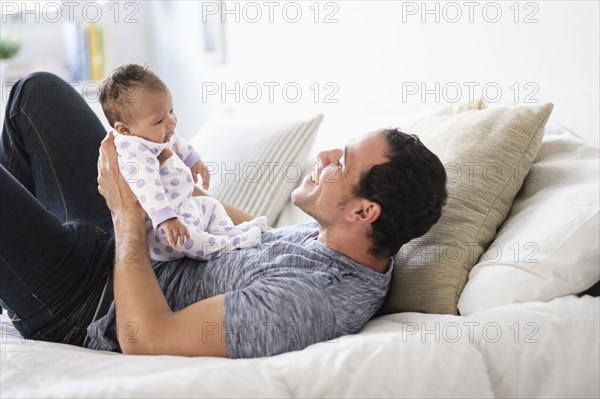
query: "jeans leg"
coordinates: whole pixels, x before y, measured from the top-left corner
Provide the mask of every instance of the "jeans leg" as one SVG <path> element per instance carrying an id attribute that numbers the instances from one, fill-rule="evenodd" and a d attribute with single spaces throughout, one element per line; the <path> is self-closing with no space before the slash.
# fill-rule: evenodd
<path id="1" fill-rule="evenodd" d="M 114 252 L 114 240 L 110 213 L 103 198 L 97 191 L 97 174 L 96 165 L 100 143 L 105 133 L 101 124 L 84 101 L 68 84 L 52 74 L 34 73 L 18 81 L 12 89 L 6 109 L 6 116 L 0 141 L 1 184 L 0 201 L 0 298 L 10 311 L 15 326 L 25 337 L 38 339 L 81 344 L 97 304 L 93 301 L 100 293 L 107 274 L 111 272 Z"/>
<path id="2" fill-rule="evenodd" d="M 6 115 L 0 142 L 0 163 L 36 197 L 41 204 L 63 222 L 84 222 L 94 226 L 104 233 L 110 232 L 112 228 L 111 216 L 104 199 L 97 190 L 97 163 L 99 146 L 106 133 L 101 123 L 80 95 L 66 82 L 54 75 L 43 72 L 37 72 L 20 79 L 12 88 L 6 108 Z"/>
<path id="3" fill-rule="evenodd" d="M 97 293 L 103 279 L 111 269 L 114 250 L 114 238 L 107 239 L 93 226 L 78 223 L 62 224 L 58 218 L 43 207 L 31 193 L 0 165 L 0 182 L 2 189 L 0 196 L 0 297 L 16 322 L 15 327 L 27 338 L 64 342 L 64 338 L 73 334 L 74 329 L 85 330 L 90 321 L 96 303 L 89 303 L 90 292 Z"/>

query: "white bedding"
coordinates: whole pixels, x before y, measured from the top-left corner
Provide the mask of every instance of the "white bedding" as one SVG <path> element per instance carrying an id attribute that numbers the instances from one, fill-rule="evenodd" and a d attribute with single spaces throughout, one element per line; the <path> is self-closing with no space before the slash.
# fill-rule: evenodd
<path id="1" fill-rule="evenodd" d="M 337 342 L 318 343 L 303 350 L 267 358 L 243 360 L 201 358 L 129 356 L 80 348 L 67 345 L 23 340 L 15 334 L 4 315 L 2 320 L 0 397 L 332 397 L 598 397 L 600 369 L 600 298 L 567 296 L 546 303 L 536 302 L 508 305 L 473 314 L 467 317 L 410 313 L 388 315 L 370 321 L 360 334 L 341 337 Z"/>
<path id="2" fill-rule="evenodd" d="M 335 342 L 318 343 L 303 350 L 267 358 L 243 360 L 203 358 L 125 356 L 120 354 L 96 351 L 60 344 L 23 340 L 3 313 L 0 340 L 0 397 L 166 397 L 526 397 L 600 397 L 600 298 L 564 296 L 545 302 L 527 302 L 502 305 L 484 310 L 480 305 L 489 302 L 492 294 L 489 289 L 480 289 L 469 299 L 477 304 L 468 316 L 458 316 L 409 313 L 387 315 L 370 321 L 359 334 L 342 337 Z M 311 155 L 313 160 L 316 150 L 345 141 L 346 132 L 367 131 L 370 125 L 382 123 L 382 116 L 357 121 L 325 119 Z M 278 227 L 301 222 L 311 218 L 288 203 L 277 223 Z M 570 272 L 562 276 L 565 281 L 581 278 L 583 268 L 594 268 L 567 256 L 559 259 Z M 540 283 L 547 287 L 555 276 L 546 268 Z M 552 154 L 559 156 L 561 151 L 578 152 L 563 145 L 554 145 Z M 406 125 L 394 116 L 385 119 L 385 125 Z M 562 132 L 550 130 L 545 133 L 556 139 Z M 597 258 L 597 231 L 595 243 L 589 245 Z M 532 273 L 543 264 L 532 265 Z M 521 227 L 540 228 L 536 224 Z"/>

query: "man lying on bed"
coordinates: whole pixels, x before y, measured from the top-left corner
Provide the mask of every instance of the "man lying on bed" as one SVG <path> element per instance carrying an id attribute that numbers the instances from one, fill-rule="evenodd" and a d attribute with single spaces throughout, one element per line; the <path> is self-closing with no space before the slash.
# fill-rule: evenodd
<path id="1" fill-rule="evenodd" d="M 394 255 L 404 243 L 424 234 L 439 218 L 446 198 L 444 165 L 415 137 L 391 129 L 368 134 L 342 148 L 322 152 L 318 155 L 319 169 L 313 176 L 308 176 L 292 194 L 293 202 L 318 222 L 264 232 L 261 246 L 241 249 L 206 262 L 184 258 L 169 262 L 150 262 L 144 226 L 144 211 L 118 170 L 114 136 L 107 134 L 87 104 L 64 81 L 48 73 L 35 73 L 18 81 L 11 90 L 0 148 L 2 188 L 0 210 L 0 297 L 16 329 L 26 338 L 58 342 L 134 354 L 164 354 L 198 356 L 261 357 L 304 348 L 311 344 L 358 332 L 383 303 L 389 287 Z M 250 215 L 226 205 L 228 213 L 235 223 L 250 219 Z"/>

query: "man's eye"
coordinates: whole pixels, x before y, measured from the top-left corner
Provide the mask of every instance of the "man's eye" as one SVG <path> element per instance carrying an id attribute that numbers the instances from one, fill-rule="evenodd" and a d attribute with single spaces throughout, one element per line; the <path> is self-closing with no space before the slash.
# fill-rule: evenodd
<path id="1" fill-rule="evenodd" d="M 163 122 L 164 118 L 162 119 L 156 123 L 156 125 L 161 124 Z"/>

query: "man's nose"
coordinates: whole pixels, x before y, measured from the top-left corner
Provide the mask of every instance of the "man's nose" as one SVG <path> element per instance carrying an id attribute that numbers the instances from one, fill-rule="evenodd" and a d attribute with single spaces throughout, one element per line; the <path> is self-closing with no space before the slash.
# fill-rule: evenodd
<path id="1" fill-rule="evenodd" d="M 343 150 L 339 148 L 318 152 L 317 159 L 322 167 L 325 167 L 330 164 L 338 162 L 342 158 L 343 154 Z"/>

